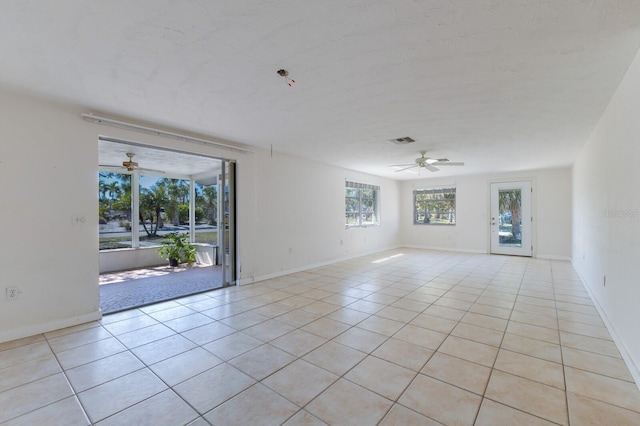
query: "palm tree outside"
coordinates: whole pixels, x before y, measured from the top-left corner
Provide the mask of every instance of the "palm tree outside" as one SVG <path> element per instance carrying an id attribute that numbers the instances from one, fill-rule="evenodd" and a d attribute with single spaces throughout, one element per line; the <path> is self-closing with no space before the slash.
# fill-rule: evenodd
<path id="1" fill-rule="evenodd" d="M 512 189 L 510 190 L 499 190 L 499 208 L 501 225 L 505 227 L 506 223 L 511 225 L 511 236 L 512 242 L 517 242 L 521 241 L 521 208 L 522 204 L 521 197 L 521 189 Z"/>

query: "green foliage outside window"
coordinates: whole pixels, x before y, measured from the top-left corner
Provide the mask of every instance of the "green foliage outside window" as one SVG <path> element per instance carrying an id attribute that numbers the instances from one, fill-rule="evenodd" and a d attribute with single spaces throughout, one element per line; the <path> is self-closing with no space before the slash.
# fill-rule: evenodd
<path id="1" fill-rule="evenodd" d="M 456 221 L 456 188 L 433 188 L 435 189 L 419 190 L 414 191 L 414 224 L 437 225 L 455 225 Z"/>
<path id="2" fill-rule="evenodd" d="M 379 187 L 370 185 L 347 182 L 345 189 L 345 218 L 347 227 L 362 226 L 370 226 L 379 224 L 378 209 L 378 199 Z"/>
<path id="3" fill-rule="evenodd" d="M 100 250 L 106 250 L 131 247 L 131 224 L 137 219 L 141 230 L 140 241 L 158 241 L 165 235 L 167 226 L 184 226 L 189 224 L 189 200 L 190 196 L 189 181 L 181 179 L 166 178 L 151 176 L 140 176 L 140 188 L 138 201 L 139 217 L 133 219 L 131 179 L 131 174 L 101 171 L 98 174 L 98 209 L 100 229 Z M 195 219 L 196 225 L 216 226 L 218 209 L 217 185 L 203 185 L 195 183 Z M 196 233 L 196 242 L 216 243 L 215 230 Z"/>

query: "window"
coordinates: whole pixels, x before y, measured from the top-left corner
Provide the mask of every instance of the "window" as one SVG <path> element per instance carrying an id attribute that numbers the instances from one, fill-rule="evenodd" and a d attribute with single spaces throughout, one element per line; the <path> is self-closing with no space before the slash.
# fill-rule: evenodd
<path id="1" fill-rule="evenodd" d="M 455 225 L 456 221 L 456 188 L 434 188 L 432 189 L 414 190 L 413 194 L 414 204 L 414 224 L 447 225 Z"/>
<path id="2" fill-rule="evenodd" d="M 195 212 L 196 222 L 195 242 L 200 243 L 217 244 L 218 201 L 218 184 L 200 184 L 196 182 L 195 188 L 196 198 L 195 204 L 196 208 Z"/>
<path id="3" fill-rule="evenodd" d="M 99 193 L 99 243 L 100 250 L 104 250 L 124 248 L 130 248 L 132 237 L 131 225 L 132 217 L 132 206 L 131 175 L 104 171 L 98 173 Z"/>
<path id="4" fill-rule="evenodd" d="M 141 246 L 150 246 L 159 245 L 160 241 L 156 240 L 170 232 L 189 232 L 189 182 L 185 180 L 168 178 L 150 175 L 140 175 L 139 207 L 141 228 L 144 232 L 141 237 Z"/>
<path id="5" fill-rule="evenodd" d="M 379 209 L 378 200 L 380 188 L 381 187 L 377 186 L 346 181 L 345 186 L 345 215 L 347 227 L 361 227 L 379 225 Z"/>

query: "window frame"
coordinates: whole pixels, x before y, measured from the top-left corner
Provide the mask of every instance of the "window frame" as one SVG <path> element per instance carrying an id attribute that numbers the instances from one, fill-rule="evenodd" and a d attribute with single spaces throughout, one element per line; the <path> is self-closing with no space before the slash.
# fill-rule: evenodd
<path id="1" fill-rule="evenodd" d="M 412 212 L 413 216 L 413 225 L 455 226 L 457 223 L 457 202 L 456 189 L 455 185 L 443 185 L 443 186 L 421 189 L 417 189 L 413 191 L 413 208 Z M 418 202 L 425 202 L 425 200 L 418 201 L 418 195 L 431 195 L 435 198 L 429 202 L 433 204 L 449 204 L 448 208 L 444 214 L 449 216 L 449 221 L 439 221 L 428 220 L 426 223 L 424 217 L 421 222 L 419 219 L 422 210 L 424 209 L 418 210 Z M 453 195 L 453 198 L 446 198 L 447 195 Z M 437 195 L 442 195 L 442 198 L 436 198 Z M 449 206 L 453 203 L 453 209 Z"/>
<path id="2" fill-rule="evenodd" d="M 380 226 L 380 186 L 349 181 L 345 181 L 345 228 L 350 228 Z M 355 223 L 349 223 L 349 219 L 350 215 L 355 216 Z M 347 208 L 355 203 L 356 209 L 351 211 Z M 371 216 L 371 220 L 364 222 L 363 217 Z M 366 193 L 371 193 L 373 196 L 367 196 Z M 365 208 L 369 205 L 369 209 Z"/>
<path id="3" fill-rule="evenodd" d="M 98 252 L 104 252 L 114 250 L 119 250 L 131 248 L 130 245 L 124 244 L 117 242 L 110 243 L 103 241 L 114 238 L 115 234 L 123 234 L 128 233 L 128 239 L 133 241 L 133 227 L 134 229 L 133 206 L 134 192 L 131 175 L 125 171 L 120 171 L 116 172 L 108 169 L 98 169 L 98 206 L 99 212 L 106 208 L 106 201 L 109 205 L 109 215 L 104 219 L 108 219 L 106 224 L 100 223 L 98 229 Z M 109 223 L 115 221 L 112 213 L 117 213 L 116 219 L 119 221 L 120 227 L 124 227 L 126 231 L 118 230 L 108 231 Z M 116 207 L 112 204 L 115 202 L 119 203 L 122 201 L 118 198 L 113 198 L 116 187 L 120 197 L 129 198 L 129 205 Z M 109 185 L 104 185 L 102 185 L 108 183 L 117 182 L 117 184 L 109 189 Z M 114 246 L 101 248 L 101 244 L 110 245 Z M 124 176 L 129 176 L 128 181 Z M 99 213 L 99 218 L 104 216 Z M 102 229 L 104 224 L 106 229 Z"/>

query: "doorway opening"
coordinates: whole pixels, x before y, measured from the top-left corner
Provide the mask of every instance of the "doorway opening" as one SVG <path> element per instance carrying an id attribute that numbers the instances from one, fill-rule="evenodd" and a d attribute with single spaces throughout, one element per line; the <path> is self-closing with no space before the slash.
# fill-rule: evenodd
<path id="1" fill-rule="evenodd" d="M 236 284 L 235 215 L 235 161 L 104 137 L 99 137 L 98 197 L 99 201 L 100 305 L 103 313 L 110 313 Z M 169 259 L 174 258 L 175 246 L 178 242 L 177 266 L 169 266 Z M 171 250 L 160 251 L 163 246 Z"/>
<path id="2" fill-rule="evenodd" d="M 498 254 L 528 256 L 532 256 L 532 210 L 531 181 L 520 181 L 518 182 L 504 182 L 491 184 L 490 198 L 491 210 L 490 239 L 491 254 Z"/>

